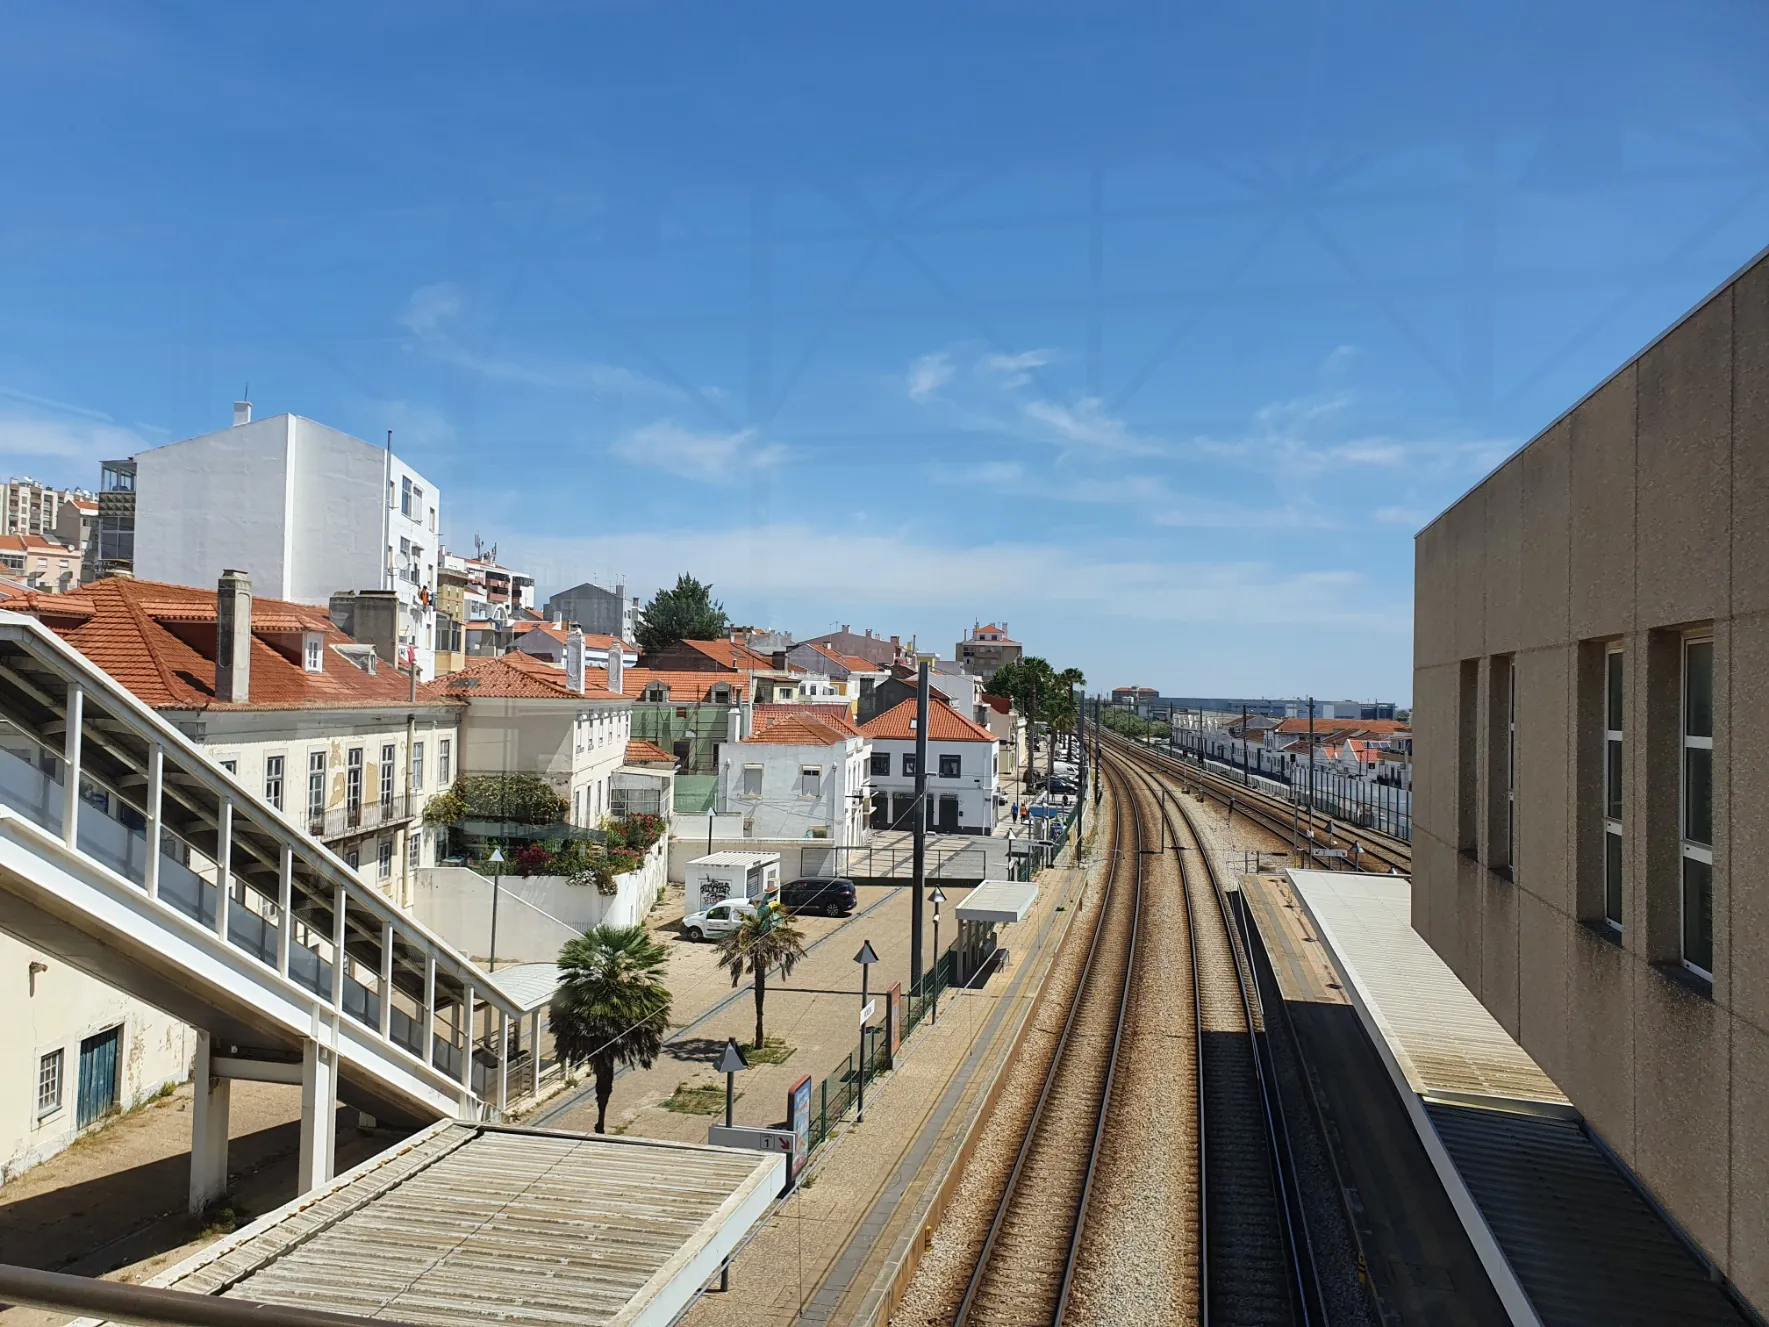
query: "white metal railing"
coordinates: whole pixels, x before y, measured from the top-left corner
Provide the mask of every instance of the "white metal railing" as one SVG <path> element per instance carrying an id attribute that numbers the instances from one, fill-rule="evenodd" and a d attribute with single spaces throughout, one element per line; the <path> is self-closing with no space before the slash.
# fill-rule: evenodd
<path id="1" fill-rule="evenodd" d="M 198 927 L 230 952 L 245 955 L 269 1006 L 295 1003 L 357 1027 L 354 1041 L 367 1042 L 434 1092 L 483 1097 L 504 1075 L 468 1054 L 478 1014 L 488 1010 L 494 1023 L 520 1015 L 472 962 L 358 878 L 338 857 L 240 784 L 167 721 L 32 617 L 0 611 L 0 809 L 37 828 L 50 845 L 73 852 L 110 882 L 134 892 L 137 911 L 172 928 Z"/>

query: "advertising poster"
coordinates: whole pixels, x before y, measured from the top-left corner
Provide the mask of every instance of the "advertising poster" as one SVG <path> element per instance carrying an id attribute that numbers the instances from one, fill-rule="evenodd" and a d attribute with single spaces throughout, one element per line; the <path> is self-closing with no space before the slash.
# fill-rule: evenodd
<path id="1" fill-rule="evenodd" d="M 807 1161 L 810 1148 L 812 1091 L 812 1078 L 807 1075 L 789 1089 L 787 1118 L 791 1129 L 797 1141 L 792 1165 L 794 1179 Z"/>
<path id="2" fill-rule="evenodd" d="M 901 984 L 894 983 L 887 992 L 887 1019 L 889 1042 L 889 1052 L 893 1063 L 901 1043 L 902 1029 Z"/>

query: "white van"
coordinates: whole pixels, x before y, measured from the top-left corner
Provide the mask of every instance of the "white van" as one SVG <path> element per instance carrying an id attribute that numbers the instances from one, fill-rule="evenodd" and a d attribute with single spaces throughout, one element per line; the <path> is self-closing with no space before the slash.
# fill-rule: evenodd
<path id="1" fill-rule="evenodd" d="M 684 936 L 689 940 L 697 942 L 708 939 L 717 940 L 738 930 L 746 916 L 755 913 L 754 905 L 744 900 L 729 900 L 715 904 L 706 910 L 685 916 L 682 923 Z"/>

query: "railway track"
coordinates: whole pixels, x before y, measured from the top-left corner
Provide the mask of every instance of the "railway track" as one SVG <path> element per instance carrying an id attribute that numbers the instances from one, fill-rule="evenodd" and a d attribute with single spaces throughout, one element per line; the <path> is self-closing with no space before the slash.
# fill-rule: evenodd
<path id="1" fill-rule="evenodd" d="M 1144 871 L 1143 826 L 1126 788 L 1113 802 L 1112 862 L 1086 957 L 1036 1104 L 954 1322 L 954 1327 L 1046 1327 L 1061 1321 L 1067 1305 L 1101 1147 L 1134 977 Z"/>
<path id="2" fill-rule="evenodd" d="M 1306 852 L 1310 839 L 1315 848 L 1344 848 L 1348 854 L 1346 860 L 1352 868 L 1372 873 L 1411 873 L 1411 848 L 1406 841 L 1306 808 L 1247 786 L 1190 760 L 1177 759 L 1159 750 L 1130 741 L 1108 730 L 1102 734 L 1105 748 L 1146 769 L 1155 770 L 1171 780 L 1176 779 L 1253 821 L 1288 849 L 1294 837 Z"/>
<path id="3" fill-rule="evenodd" d="M 1197 1130 L 1203 1141 L 1198 1187 L 1201 1197 L 1200 1299 L 1203 1323 L 1318 1325 L 1326 1321 L 1285 1119 L 1250 958 L 1246 914 L 1224 888 L 1182 792 L 1159 802 L 1167 840 L 1178 845 L 1183 898 L 1190 941 L 1197 1042 Z M 1159 777 L 1132 765 L 1129 775 L 1158 797 Z"/>

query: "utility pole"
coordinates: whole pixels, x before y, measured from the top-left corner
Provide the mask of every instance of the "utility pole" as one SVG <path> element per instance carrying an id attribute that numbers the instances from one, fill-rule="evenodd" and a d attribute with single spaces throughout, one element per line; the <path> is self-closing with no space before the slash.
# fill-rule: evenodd
<path id="1" fill-rule="evenodd" d="M 1311 695 L 1307 700 L 1308 708 L 1308 739 L 1309 743 L 1308 792 L 1308 807 L 1311 813 L 1311 825 L 1315 802 L 1315 741 L 1314 718 L 1314 702 Z"/>
<path id="2" fill-rule="evenodd" d="M 1248 707 L 1244 702 L 1243 707 L 1243 726 L 1241 732 L 1241 752 L 1243 768 L 1243 787 L 1250 786 L 1250 780 L 1249 759 L 1250 751 L 1248 729 Z"/>
<path id="3" fill-rule="evenodd" d="M 925 875 L 927 774 L 927 731 L 930 719 L 930 665 L 925 659 L 919 664 L 915 756 L 914 808 L 912 826 L 912 902 L 910 962 L 911 992 L 920 990 L 923 965 L 922 934 Z"/>

